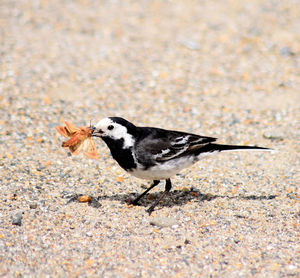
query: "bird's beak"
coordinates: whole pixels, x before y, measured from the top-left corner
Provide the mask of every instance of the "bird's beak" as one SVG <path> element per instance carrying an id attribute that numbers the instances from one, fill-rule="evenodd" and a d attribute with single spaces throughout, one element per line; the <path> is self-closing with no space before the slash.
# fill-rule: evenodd
<path id="1" fill-rule="evenodd" d="M 95 137 L 100 137 L 104 132 L 100 129 L 98 129 L 94 126 L 90 126 L 90 130 L 92 130 L 92 136 Z"/>

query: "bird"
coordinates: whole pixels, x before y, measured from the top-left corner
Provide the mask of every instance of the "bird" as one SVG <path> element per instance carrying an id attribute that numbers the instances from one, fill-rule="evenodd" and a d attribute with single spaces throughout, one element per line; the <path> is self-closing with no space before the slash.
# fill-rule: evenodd
<path id="1" fill-rule="evenodd" d="M 245 150 L 250 150 L 269 151 L 269 148 L 255 146 L 233 145 L 218 144 L 214 142 L 218 139 L 216 138 L 203 136 L 185 132 L 152 127 L 137 126 L 123 118 L 119 117 L 107 117 L 90 127 L 92 131 L 92 137 L 100 137 L 106 144 L 110 150 L 112 156 L 124 170 L 133 176 L 141 179 L 152 180 L 151 186 L 136 198 L 129 202 L 133 205 L 138 205 L 138 203 L 148 192 L 159 184 L 161 180 L 165 180 L 165 190 L 157 200 L 146 210 L 150 216 L 159 203 L 170 191 L 172 187 L 171 178 L 182 170 L 194 164 L 206 156 L 228 151 Z"/>

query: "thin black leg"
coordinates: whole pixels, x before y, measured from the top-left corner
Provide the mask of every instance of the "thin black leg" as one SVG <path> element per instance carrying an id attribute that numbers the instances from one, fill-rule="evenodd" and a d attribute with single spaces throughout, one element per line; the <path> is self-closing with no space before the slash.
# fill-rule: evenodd
<path id="1" fill-rule="evenodd" d="M 165 191 L 163 193 L 160 197 L 161 198 L 159 198 L 146 210 L 149 214 L 150 216 L 151 214 L 154 210 L 154 209 L 163 198 L 167 195 L 168 195 L 168 194 L 172 187 L 171 181 L 170 179 L 166 179 Z"/>
<path id="2" fill-rule="evenodd" d="M 130 204 L 134 205 L 138 205 L 138 201 L 144 196 L 152 189 L 159 184 L 160 181 L 158 180 L 154 180 L 152 185 L 140 195 L 135 199 L 134 200 L 129 202 Z"/>

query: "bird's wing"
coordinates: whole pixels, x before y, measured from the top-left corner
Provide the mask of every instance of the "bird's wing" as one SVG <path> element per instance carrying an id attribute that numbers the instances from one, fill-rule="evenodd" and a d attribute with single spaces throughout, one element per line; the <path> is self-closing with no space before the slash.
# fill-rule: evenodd
<path id="1" fill-rule="evenodd" d="M 205 137 L 193 134 L 175 131 L 171 131 L 159 129 L 154 129 L 149 132 L 147 136 L 138 141 L 135 148 L 136 154 L 138 161 L 149 160 L 153 160 L 159 162 L 170 160 L 180 156 L 185 153 L 202 147 L 208 143 L 216 141 L 216 138 L 209 137 Z"/>

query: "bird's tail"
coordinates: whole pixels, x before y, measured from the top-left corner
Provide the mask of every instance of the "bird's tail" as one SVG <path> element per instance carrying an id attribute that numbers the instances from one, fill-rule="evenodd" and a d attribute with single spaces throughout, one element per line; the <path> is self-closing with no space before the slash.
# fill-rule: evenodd
<path id="1" fill-rule="evenodd" d="M 253 146 L 249 146 L 231 145 L 227 145 L 210 143 L 205 145 L 202 148 L 198 149 L 195 152 L 196 155 L 203 155 L 203 154 L 207 155 L 220 152 L 231 151 L 272 151 L 272 149 L 261 147 Z"/>
<path id="2" fill-rule="evenodd" d="M 217 151 L 221 152 L 226 151 L 271 151 L 273 150 L 268 148 L 255 146 L 250 146 L 232 145 L 214 144 L 210 144 L 206 145 L 208 149 L 210 149 L 213 151 Z"/>

